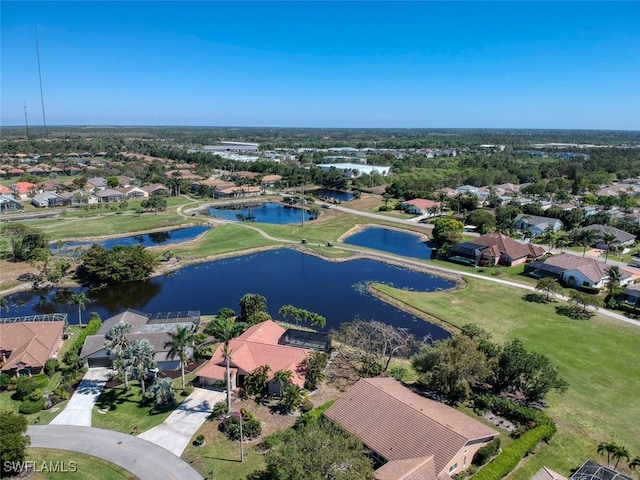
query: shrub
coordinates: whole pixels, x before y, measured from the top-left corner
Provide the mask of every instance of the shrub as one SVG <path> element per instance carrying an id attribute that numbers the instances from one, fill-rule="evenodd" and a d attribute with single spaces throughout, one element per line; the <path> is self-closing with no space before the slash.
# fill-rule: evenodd
<path id="1" fill-rule="evenodd" d="M 195 389 L 191 386 L 185 386 L 185 387 L 181 394 L 183 396 L 188 396 L 192 394 L 194 390 Z"/>
<path id="2" fill-rule="evenodd" d="M 472 461 L 472 465 L 482 466 L 490 459 L 499 452 L 500 444 L 500 438 L 495 438 L 486 445 L 480 448 L 475 454 Z"/>
<path id="3" fill-rule="evenodd" d="M 22 401 L 19 407 L 19 413 L 26 414 L 32 414 L 41 411 L 44 407 L 44 399 L 41 397 L 40 399 L 35 401 L 28 399 Z"/>
<path id="4" fill-rule="evenodd" d="M 299 408 L 303 413 L 307 413 L 313 409 L 313 404 L 309 398 L 305 398 Z"/>
<path id="5" fill-rule="evenodd" d="M 0 391 L 8 390 L 8 386 L 12 383 L 12 378 L 6 373 L 0 373 Z"/>
<path id="6" fill-rule="evenodd" d="M 260 422 L 252 413 L 245 409 L 242 409 L 241 413 L 242 417 L 242 429 L 243 437 L 247 439 L 258 437 L 262 432 L 262 427 Z M 238 414 L 232 414 L 224 417 L 219 427 L 231 440 L 240 440 L 240 418 Z"/>
<path id="7" fill-rule="evenodd" d="M 194 444 L 198 446 L 202 446 L 205 442 L 205 436 L 202 434 L 198 434 L 200 435 L 197 435 L 194 441 Z"/>
<path id="8" fill-rule="evenodd" d="M 59 363 L 57 359 L 52 358 L 47 360 L 44 366 L 44 371 L 47 376 L 52 376 L 56 371 L 59 367 Z"/>
<path id="9" fill-rule="evenodd" d="M 29 394 L 28 398 L 33 401 L 37 401 L 43 398 L 43 390 L 39 388 L 38 388 Z"/>
<path id="10" fill-rule="evenodd" d="M 518 464 L 522 458 L 530 452 L 542 441 L 547 441 L 552 437 L 556 430 L 554 425 L 541 425 L 527 432 L 504 449 L 495 459 L 480 470 L 474 477 L 475 480 L 500 480 L 512 471 Z"/>
<path id="11" fill-rule="evenodd" d="M 228 407 L 226 402 L 225 401 L 221 401 L 214 404 L 212 411 L 211 417 L 214 418 L 219 418 L 228 413 Z"/>
<path id="12" fill-rule="evenodd" d="M 32 377 L 24 376 L 20 376 L 17 381 L 16 388 L 16 393 L 19 400 L 23 399 L 29 395 L 38 388 L 36 380 Z"/>
<path id="13" fill-rule="evenodd" d="M 333 400 L 321 405 L 309 411 L 304 413 L 296 420 L 295 425 L 296 427 L 308 425 L 317 422 L 322 415 L 334 402 Z"/>

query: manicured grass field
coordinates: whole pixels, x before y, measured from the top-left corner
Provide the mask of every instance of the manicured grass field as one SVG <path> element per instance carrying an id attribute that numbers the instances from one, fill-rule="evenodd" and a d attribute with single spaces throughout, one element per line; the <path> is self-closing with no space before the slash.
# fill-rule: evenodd
<path id="1" fill-rule="evenodd" d="M 160 424 L 167 418 L 174 409 L 174 405 L 157 410 L 152 404 L 140 406 L 141 390 L 137 381 L 131 381 L 130 390 L 126 391 L 123 387 L 105 388 L 98 399 L 92 413 L 92 426 L 96 428 L 103 428 L 136 435 Z M 100 413 L 98 409 L 107 409 L 107 413 Z M 175 401 L 179 402 L 183 399 L 178 396 Z"/>
<path id="2" fill-rule="evenodd" d="M 456 291 L 427 293 L 399 290 L 383 285 L 375 285 L 378 289 L 400 301 L 458 327 L 470 323 L 474 323 L 491 332 L 494 340 L 500 343 L 513 338 L 520 338 L 528 349 L 545 354 L 559 367 L 561 375 L 569 382 L 571 388 L 563 395 L 552 394 L 549 398 L 549 413 L 558 424 L 559 431 L 550 444 L 512 478 L 519 480 L 529 479 L 541 463 L 565 475 L 588 458 L 599 459 L 596 449 L 599 443 L 613 441 L 627 447 L 632 457 L 640 454 L 640 425 L 635 419 L 640 418 L 640 403 L 637 396 L 640 391 L 640 363 L 638 359 L 638 345 L 640 341 L 640 328 L 597 315 L 588 321 L 578 321 L 556 314 L 555 305 L 529 302 L 524 299 L 528 292 L 516 288 L 468 278 L 466 289 Z"/>
<path id="3" fill-rule="evenodd" d="M 32 480 L 62 480 L 70 478 L 77 480 L 135 480 L 137 477 L 118 466 L 94 456 L 68 451 L 51 449 L 29 448 L 27 452 L 27 460 L 36 462 L 37 471 L 28 478 Z M 48 464 L 52 471 L 56 466 L 62 471 L 56 472 L 46 472 Z"/>

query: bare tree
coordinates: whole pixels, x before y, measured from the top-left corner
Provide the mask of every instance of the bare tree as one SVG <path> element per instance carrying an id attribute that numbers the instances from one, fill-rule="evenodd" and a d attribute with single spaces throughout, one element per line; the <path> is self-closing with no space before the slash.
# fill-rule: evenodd
<path id="1" fill-rule="evenodd" d="M 387 371 L 391 360 L 394 356 L 401 357 L 409 357 L 418 351 L 430 338 L 426 337 L 421 340 L 417 339 L 406 328 L 398 328 L 382 322 L 372 320 L 368 321 L 357 319 L 353 321 L 341 324 L 339 329 L 331 332 L 331 336 L 334 341 L 353 347 L 352 359 L 358 363 L 361 371 L 367 374 L 379 374 Z"/>

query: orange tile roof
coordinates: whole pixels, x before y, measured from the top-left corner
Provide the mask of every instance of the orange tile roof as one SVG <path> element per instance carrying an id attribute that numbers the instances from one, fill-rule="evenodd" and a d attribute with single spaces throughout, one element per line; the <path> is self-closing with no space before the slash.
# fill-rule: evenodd
<path id="1" fill-rule="evenodd" d="M 265 321 L 251 327 L 239 337 L 230 341 L 229 345 L 231 353 L 230 358 L 230 365 L 243 372 L 248 373 L 263 365 L 269 365 L 271 369 L 269 373 L 268 380 L 272 379 L 275 372 L 279 370 L 290 370 L 293 374 L 292 382 L 300 386 L 304 386 L 304 377 L 298 370 L 300 364 L 309 355 L 310 351 L 305 349 L 277 344 L 285 330 L 273 321 Z M 225 359 L 223 354 L 224 344 L 220 344 L 213 354 L 210 360 L 198 373 L 201 377 L 223 380 L 225 373 Z"/>

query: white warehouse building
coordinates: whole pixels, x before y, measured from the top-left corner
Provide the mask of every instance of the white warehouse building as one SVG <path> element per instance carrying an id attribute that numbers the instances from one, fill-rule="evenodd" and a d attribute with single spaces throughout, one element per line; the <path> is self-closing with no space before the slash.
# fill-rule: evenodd
<path id="1" fill-rule="evenodd" d="M 332 168 L 342 172 L 343 176 L 350 178 L 357 178 L 364 174 L 369 174 L 376 173 L 383 176 L 388 175 L 391 171 L 391 166 L 384 166 L 366 165 L 354 163 L 334 163 L 332 164 L 318 164 L 317 166 L 324 171 L 328 171 Z"/>

